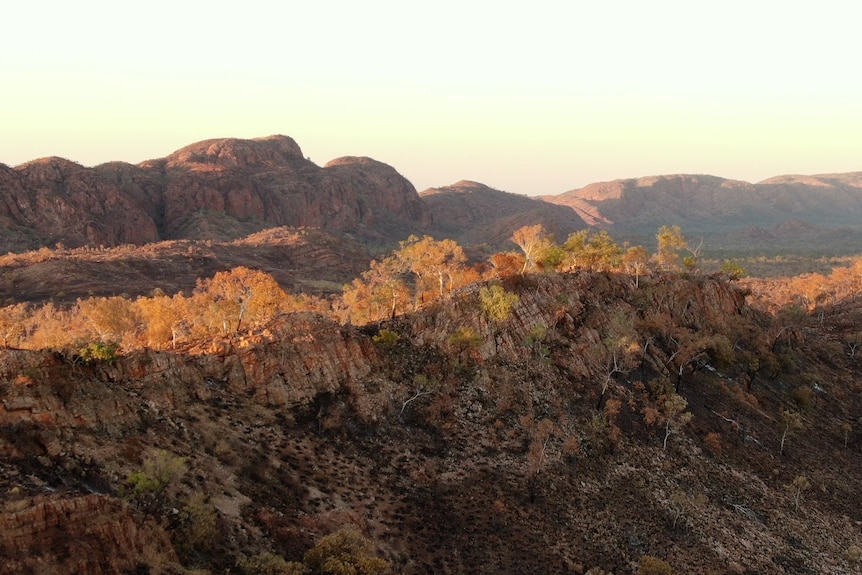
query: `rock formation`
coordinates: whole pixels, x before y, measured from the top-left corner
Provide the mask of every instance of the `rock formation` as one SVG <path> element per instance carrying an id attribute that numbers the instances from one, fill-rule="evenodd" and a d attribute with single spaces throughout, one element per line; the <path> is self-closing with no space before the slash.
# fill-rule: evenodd
<path id="1" fill-rule="evenodd" d="M 427 216 L 413 186 L 390 166 L 367 158 L 341 158 L 322 168 L 305 159 L 295 141 L 283 135 L 252 140 L 228 139 L 208 140 L 187 146 L 162 159 L 146 161 L 137 166 L 114 161 L 91 169 L 60 158 L 45 158 L 13 168 L 0 165 L 0 221 L 7 227 L 0 250 L 12 251 L 62 243 L 68 246 L 140 244 L 166 239 L 233 239 L 265 228 L 278 226 L 313 227 L 386 243 L 407 235 L 427 222 Z"/>

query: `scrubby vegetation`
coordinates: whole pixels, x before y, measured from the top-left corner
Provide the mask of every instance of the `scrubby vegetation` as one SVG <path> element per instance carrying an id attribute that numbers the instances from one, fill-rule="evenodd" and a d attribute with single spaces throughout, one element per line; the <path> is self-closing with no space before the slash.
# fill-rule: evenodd
<path id="1" fill-rule="evenodd" d="M 808 565 L 850 567 L 861 543 L 852 528 L 806 533 L 806 521 L 826 525 L 836 517 L 862 521 L 855 494 L 855 452 L 859 439 L 858 349 L 862 342 L 855 299 L 862 287 L 862 260 L 829 273 L 782 281 L 775 291 L 734 264 L 713 275 L 700 272 L 699 247 L 689 243 L 677 227 L 659 229 L 655 255 L 640 246 L 618 245 L 606 232 L 578 231 L 559 244 L 538 225 L 514 233 L 514 250 L 471 263 L 455 241 L 410 237 L 332 297 L 288 293 L 266 272 L 240 267 L 200 279 L 192 293 L 82 298 L 72 306 L 19 304 L 0 309 L 0 330 L 10 367 L 22 349 L 55 351 L 3 377 L 2 386 L 74 406 L 76 417 L 87 419 L 82 404 L 103 392 L 119 420 L 59 434 L 58 445 L 32 421 L 4 431 L 0 447 L 31 465 L 27 472 L 48 474 L 67 467 L 127 505 L 168 534 L 182 568 L 246 574 L 531 572 L 744 573 L 779 565 L 787 572 L 804 572 Z M 726 548 L 743 537 L 751 548 L 775 545 L 774 553 L 743 559 Z M 73 438 L 82 445 L 75 460 L 64 451 Z M 18 401 L 18 411 L 39 414 L 27 401 Z"/>
<path id="2" fill-rule="evenodd" d="M 333 298 L 288 293 L 267 273 L 240 266 L 199 280 L 191 294 L 166 294 L 156 288 L 151 295 L 132 299 L 124 296 L 82 298 L 66 308 L 50 302 L 41 305 L 20 303 L 0 308 L 0 334 L 3 346 L 26 349 L 53 348 L 85 360 L 98 359 L 109 360 L 113 352 L 138 348 L 171 349 L 207 338 L 227 336 L 267 322 L 280 314 L 302 311 L 321 313 L 339 321 L 360 325 L 385 320 L 436 301 L 475 281 L 502 279 L 531 272 L 583 270 L 633 273 L 636 281 L 649 270 L 680 270 L 679 251 L 689 249 L 680 229 L 661 228 L 657 236 L 658 251 L 652 258 L 642 246 L 628 247 L 625 252 L 606 231 L 573 233 L 561 246 L 538 225 L 517 229 L 512 239 L 524 253 L 495 253 L 487 261 L 468 265 L 463 249 L 453 241 L 411 236 L 387 257 L 371 262 L 368 270 L 344 288 L 341 297 Z M 514 296 L 495 284 L 484 287 L 483 308 L 491 318 L 504 318 Z M 696 271 L 696 259 L 688 255 L 686 270 Z"/>

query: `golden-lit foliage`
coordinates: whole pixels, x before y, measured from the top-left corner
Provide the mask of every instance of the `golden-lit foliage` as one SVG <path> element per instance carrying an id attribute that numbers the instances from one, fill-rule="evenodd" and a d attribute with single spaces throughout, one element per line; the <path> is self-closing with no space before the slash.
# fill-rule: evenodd
<path id="1" fill-rule="evenodd" d="M 679 226 L 670 226 L 664 225 L 658 231 L 656 237 L 658 249 L 656 257 L 660 268 L 666 270 L 676 270 L 680 268 L 680 253 L 687 245 L 686 240 Z"/>
<path id="2" fill-rule="evenodd" d="M 139 321 L 132 301 L 119 296 L 91 298 L 78 301 L 73 311 L 84 322 L 85 330 L 82 338 L 87 341 L 112 342 L 129 344 L 134 341 L 136 329 Z"/>
<path id="3" fill-rule="evenodd" d="M 422 239 L 412 236 L 406 240 L 400 243 L 401 248 L 392 254 L 406 266 L 417 278 L 417 296 L 423 296 L 425 292 L 436 288 L 436 295 L 442 297 L 456 287 L 455 278 L 466 263 L 466 256 L 461 246 L 451 239 L 438 240 L 426 235 Z M 424 297 L 418 297 L 418 301 L 424 301 Z"/>
<path id="4" fill-rule="evenodd" d="M 494 275 L 498 278 L 510 277 L 518 274 L 525 264 L 525 255 L 514 252 L 499 252 L 491 255 L 489 259 Z"/>
<path id="5" fill-rule="evenodd" d="M 462 248 L 455 241 L 447 239 L 438 241 L 429 236 L 421 238 L 412 236 L 400 243 L 400 248 L 381 260 L 372 261 L 368 270 L 344 287 L 341 303 L 344 309 L 342 320 L 360 324 L 388 319 L 404 311 L 412 300 L 414 309 L 423 304 L 444 297 L 453 290 L 479 279 L 480 275 L 475 269 L 465 265 L 466 257 Z"/>
<path id="6" fill-rule="evenodd" d="M 803 310 L 810 312 L 824 305 L 831 305 L 845 299 L 858 297 L 862 292 L 862 256 L 850 261 L 849 265 L 834 268 L 829 274 L 809 273 L 791 277 L 762 280 L 746 280 L 746 284 L 754 289 L 759 304 L 775 314 L 780 308 L 796 305 Z"/>
<path id="7" fill-rule="evenodd" d="M 345 320 L 358 324 L 364 324 L 390 318 L 406 308 L 410 301 L 410 292 L 403 278 L 405 269 L 402 263 L 396 258 L 391 256 L 379 261 L 375 260 L 370 263 L 371 268 L 343 288 L 342 302 L 346 310 Z"/>
<path id="8" fill-rule="evenodd" d="M 287 307 L 288 297 L 271 275 L 244 267 L 239 267 L 225 272 L 219 272 L 211 279 L 199 280 L 192 296 L 192 308 L 199 312 L 194 315 L 198 327 L 207 333 L 223 335 L 239 331 L 245 323 L 254 324 L 275 315 Z"/>
<path id="9" fill-rule="evenodd" d="M 229 335 L 247 327 L 261 324 L 280 313 L 302 310 L 324 309 L 320 301 L 309 296 L 288 296 L 270 275 L 260 271 L 239 267 L 200 281 L 191 296 L 180 294 L 168 296 L 158 292 L 151 297 L 139 297 L 133 300 L 118 296 L 80 299 L 70 308 L 62 309 L 49 302 L 40 307 L 32 307 L 21 304 L 0 309 L 0 336 L 4 337 L 6 346 L 37 349 L 44 348 L 74 351 L 91 343 L 108 343 L 127 350 L 137 347 L 162 348 L 210 337 Z"/>
<path id="10" fill-rule="evenodd" d="M 525 273 L 538 266 L 543 251 L 545 251 L 552 242 L 544 228 L 540 223 L 532 226 L 524 226 L 516 230 L 511 239 L 522 251 L 524 255 L 524 262 L 520 273 Z"/>
<path id="11" fill-rule="evenodd" d="M 570 270 L 608 271 L 633 274 L 635 287 L 641 288 L 641 277 L 654 272 L 654 261 L 664 268 L 679 264 L 680 249 L 690 251 L 678 227 L 663 226 L 659 231 L 659 253 L 652 257 L 643 246 L 620 247 L 606 231 L 582 230 L 574 233 L 560 246 L 539 225 L 520 228 L 511 238 L 521 246 L 522 252 L 498 252 L 488 258 L 483 276 L 480 265 L 467 266 L 464 250 L 453 240 L 411 236 L 385 257 L 371 262 L 368 270 L 345 286 L 341 297 L 327 299 L 304 294 L 288 294 L 265 272 L 243 267 L 217 273 L 211 278 L 200 279 L 192 293 L 167 295 L 159 291 L 133 299 L 117 296 L 80 299 L 68 308 L 49 302 L 41 306 L 20 303 L 0 308 L 0 346 L 21 348 L 70 350 L 74 352 L 94 343 L 110 344 L 121 352 L 138 347 L 170 349 L 215 337 L 224 337 L 256 327 L 283 313 L 310 312 L 325 314 L 339 321 L 360 324 L 383 321 L 445 297 L 458 288 L 480 280 L 513 277 L 527 270 Z M 830 274 L 809 274 L 772 282 L 755 292 L 762 306 L 779 315 L 771 342 L 749 333 L 734 333 L 735 352 L 731 353 L 729 338 L 706 337 L 681 328 L 669 319 L 642 315 L 636 327 L 645 337 L 633 349 L 655 337 L 674 350 L 665 367 L 677 384 L 704 356 L 720 363 L 731 355 L 742 364 L 750 382 L 756 375 L 776 372 L 775 345 L 790 334 L 789 327 L 800 323 L 786 319 L 793 310 L 803 313 L 862 293 L 862 257 L 834 270 Z M 485 286 L 485 314 L 497 321 L 507 316 L 512 305 L 501 286 Z M 625 370 L 626 353 L 608 353 L 608 370 Z M 853 353 L 858 343 L 848 342 Z M 749 287 L 758 280 L 746 280 Z"/>
<path id="12" fill-rule="evenodd" d="M 26 332 L 26 321 L 30 314 L 29 304 L 24 303 L 12 305 L 0 309 L 0 335 L 3 347 L 19 347 L 22 340 L 25 336 Z"/>
<path id="13" fill-rule="evenodd" d="M 157 295 L 153 297 L 140 297 L 135 302 L 138 315 L 142 320 L 143 327 L 141 338 L 143 345 L 154 348 L 158 348 L 169 342 L 175 342 L 181 324 L 188 315 L 188 308 L 186 299 L 179 295 L 172 297 L 164 295 Z"/>

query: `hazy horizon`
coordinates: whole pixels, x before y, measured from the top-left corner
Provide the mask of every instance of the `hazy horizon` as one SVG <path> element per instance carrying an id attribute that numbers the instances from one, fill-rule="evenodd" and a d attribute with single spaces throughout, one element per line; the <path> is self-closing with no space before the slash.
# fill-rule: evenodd
<path id="1" fill-rule="evenodd" d="M 0 111 L 0 161 L 11 166 L 45 156 L 61 156 L 88 166 L 115 160 L 133 163 L 164 156 L 195 141 L 223 137 L 256 138 L 278 133 L 294 138 L 307 156 L 320 166 L 339 156 L 362 155 L 390 164 L 421 190 L 468 178 L 505 191 L 530 195 L 557 194 L 598 181 L 674 173 L 707 174 L 752 182 L 778 175 L 862 171 L 862 79 L 855 72 L 855 23 L 860 9 L 850 2 L 826 1 L 807 8 L 771 1 L 752 3 L 732 0 L 709 8 L 682 1 L 587 3 L 540 2 L 512 8 L 489 2 L 442 2 L 420 6 L 388 1 L 309 3 L 300 6 L 253 1 L 232 12 L 198 1 L 175 3 L 157 0 L 140 9 L 103 2 L 16 4 L 6 9 L 8 27 L 0 41 L 5 84 Z"/>

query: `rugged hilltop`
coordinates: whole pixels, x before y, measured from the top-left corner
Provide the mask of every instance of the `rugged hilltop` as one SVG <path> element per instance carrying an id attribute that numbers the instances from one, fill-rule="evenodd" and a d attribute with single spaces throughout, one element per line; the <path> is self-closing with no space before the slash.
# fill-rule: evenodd
<path id="1" fill-rule="evenodd" d="M 251 331 L 173 351 L 139 350 L 109 361 L 80 362 L 50 351 L 0 350 L 0 489 L 7 495 L 0 512 L 0 573 L 183 573 L 193 567 L 233 574 L 243 556 L 277 555 L 296 562 L 322 536 L 351 524 L 373 542 L 372 553 L 390 562 L 392 573 L 583 573 L 591 567 L 631 574 L 644 554 L 661 558 L 681 573 L 854 573 L 862 556 L 860 486 L 860 367 L 844 343 L 860 310 L 853 301 L 812 321 L 779 322 L 747 305 L 745 291 L 721 279 L 659 275 L 641 279 L 640 288 L 626 275 L 581 273 L 516 277 L 501 286 L 517 297 L 508 315 L 487 315 L 485 284 L 473 284 L 447 300 L 380 325 L 361 328 L 339 325 L 314 314 L 285 315 Z M 131 489 L 171 464 L 178 470 L 160 490 Z"/>
<path id="2" fill-rule="evenodd" d="M 295 141 L 283 135 L 254 140 L 218 139 L 195 143 L 164 158 L 133 165 L 114 161 L 91 169 L 61 158 L 44 158 L 12 168 L 0 165 L 0 222 L 5 226 L 0 251 L 19 251 L 62 243 L 69 247 L 150 243 L 170 239 L 196 239 L 231 240 L 272 226 L 312 227 L 380 242 L 392 236 L 405 236 L 428 219 L 412 185 L 391 167 L 368 158 L 351 157 L 334 160 L 322 168 L 305 159 Z"/>

